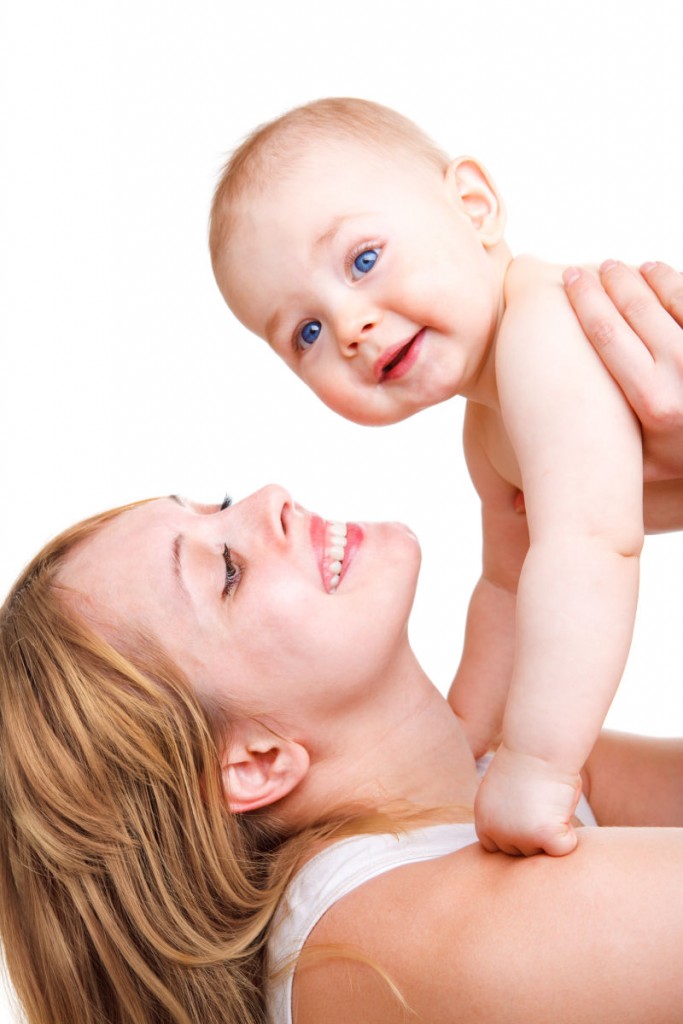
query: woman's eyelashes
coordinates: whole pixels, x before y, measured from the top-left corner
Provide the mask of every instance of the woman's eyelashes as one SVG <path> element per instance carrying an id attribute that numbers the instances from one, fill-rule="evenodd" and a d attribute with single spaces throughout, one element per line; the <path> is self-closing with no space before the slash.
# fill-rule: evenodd
<path id="1" fill-rule="evenodd" d="M 240 566 L 233 561 L 231 552 L 228 546 L 224 544 L 223 557 L 225 564 L 225 578 L 224 587 L 222 593 L 224 597 L 230 594 L 240 581 L 242 573 Z"/>
<path id="2" fill-rule="evenodd" d="M 223 511 L 232 505 L 233 498 L 226 494 L 223 499 L 219 506 L 219 511 Z"/>

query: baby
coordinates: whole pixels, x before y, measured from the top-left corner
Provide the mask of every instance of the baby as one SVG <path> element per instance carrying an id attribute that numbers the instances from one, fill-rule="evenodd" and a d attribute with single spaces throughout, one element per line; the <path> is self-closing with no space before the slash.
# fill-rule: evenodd
<path id="1" fill-rule="evenodd" d="M 360 424 L 391 424 L 458 394 L 467 398 L 463 445 L 469 470 L 483 507 L 483 571 L 470 602 L 462 659 L 449 696 L 477 756 L 501 739 L 475 805 L 478 835 L 487 850 L 564 855 L 577 845 L 572 819 L 580 790 L 580 774 L 620 679 L 628 653 L 638 593 L 639 554 L 648 520 L 661 528 L 669 504 L 683 495 L 681 481 L 644 488 L 641 431 L 629 405 L 583 334 L 565 296 L 559 269 L 526 257 L 514 259 L 504 239 L 505 210 L 493 180 L 478 161 L 468 156 L 451 160 L 406 118 L 377 104 L 355 99 L 327 99 L 304 106 L 257 130 L 230 158 L 215 193 L 209 241 L 215 275 L 226 302 L 243 324 L 262 338 L 332 410 Z"/>

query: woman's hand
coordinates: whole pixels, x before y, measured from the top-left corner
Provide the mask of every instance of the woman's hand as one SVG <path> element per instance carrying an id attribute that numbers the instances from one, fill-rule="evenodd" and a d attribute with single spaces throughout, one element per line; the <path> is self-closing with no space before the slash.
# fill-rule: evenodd
<path id="1" fill-rule="evenodd" d="M 642 424 L 646 479 L 673 479 L 683 475 L 683 276 L 664 263 L 647 263 L 637 272 L 620 263 L 608 261 L 600 267 L 600 280 L 587 270 L 571 267 L 564 272 L 564 281 L 568 296 L 587 336 L 624 393 Z"/>

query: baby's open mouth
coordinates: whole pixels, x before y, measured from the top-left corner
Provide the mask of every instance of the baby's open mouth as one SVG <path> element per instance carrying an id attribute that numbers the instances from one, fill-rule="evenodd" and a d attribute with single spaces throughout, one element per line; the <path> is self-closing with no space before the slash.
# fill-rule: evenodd
<path id="1" fill-rule="evenodd" d="M 407 344 L 402 347 L 396 355 L 385 364 L 382 370 L 383 376 L 385 376 L 395 367 L 399 364 L 411 349 L 415 339 L 413 337 Z"/>
<path id="2" fill-rule="evenodd" d="M 407 341 L 398 347 L 390 350 L 382 355 L 375 365 L 375 375 L 379 384 L 387 380 L 399 378 L 411 368 L 417 357 L 421 342 L 424 336 L 425 330 L 424 328 Z"/>

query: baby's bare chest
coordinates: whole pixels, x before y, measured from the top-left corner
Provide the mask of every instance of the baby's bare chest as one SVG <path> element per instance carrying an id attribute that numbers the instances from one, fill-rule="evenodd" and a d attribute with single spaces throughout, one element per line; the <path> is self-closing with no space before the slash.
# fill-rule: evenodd
<path id="1" fill-rule="evenodd" d="M 481 445 L 491 465 L 500 476 L 509 483 L 521 489 L 522 485 L 521 473 L 516 455 L 507 432 L 501 414 L 494 410 L 479 407 L 476 412 L 477 425 Z"/>
<path id="2" fill-rule="evenodd" d="M 483 449 L 492 467 L 500 477 L 520 490 L 524 490 L 521 473 L 516 455 L 501 416 L 497 411 L 489 409 L 479 410 L 477 418 L 480 441 Z M 683 480 L 643 482 L 643 514 L 645 530 L 649 533 L 656 533 L 679 529 L 683 526 Z"/>

